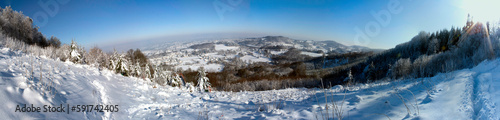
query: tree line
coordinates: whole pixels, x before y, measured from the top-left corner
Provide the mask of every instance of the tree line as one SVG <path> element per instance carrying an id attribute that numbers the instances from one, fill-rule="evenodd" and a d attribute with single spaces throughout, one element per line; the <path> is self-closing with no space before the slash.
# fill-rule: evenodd
<path id="1" fill-rule="evenodd" d="M 0 22 L 1 32 L 6 35 L 8 36 L 24 42 L 25 43 L 31 45 L 36 45 L 42 47 L 46 47 L 51 46 L 56 47 L 60 47 L 61 43 L 59 39 L 56 37 L 52 36 L 49 38 L 45 37 L 42 33 L 38 31 L 38 27 L 33 24 L 33 19 L 27 16 L 23 15 L 23 13 L 19 11 L 15 11 L 9 6 L 8 6 L 4 8 L 0 8 L 1 13 L 0 16 Z"/>
<path id="2" fill-rule="evenodd" d="M 389 49 L 371 56 L 363 62 L 354 66 L 343 69 L 339 71 L 333 72 L 323 78 L 329 82 L 336 84 L 343 84 L 343 78 L 347 72 L 351 71 L 355 81 L 359 83 L 363 83 L 377 80 L 386 79 L 414 78 L 423 77 L 431 77 L 438 74 L 466 68 L 471 68 L 485 60 L 496 58 L 500 56 L 500 46 L 498 28 L 483 25 L 482 23 L 475 23 L 475 27 L 464 27 L 464 29 L 452 27 L 450 30 L 445 29 L 431 33 L 422 31 L 408 42 L 397 45 L 395 48 Z"/>

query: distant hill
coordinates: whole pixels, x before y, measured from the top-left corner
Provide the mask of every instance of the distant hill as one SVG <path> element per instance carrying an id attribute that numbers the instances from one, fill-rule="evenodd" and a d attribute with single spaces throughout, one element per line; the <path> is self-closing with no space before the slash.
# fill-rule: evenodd
<path id="1" fill-rule="evenodd" d="M 324 41 L 302 40 L 297 40 L 286 37 L 280 36 L 264 36 L 266 37 L 254 38 L 250 38 L 239 40 L 236 41 L 237 45 L 244 46 L 252 48 L 265 48 L 263 49 L 270 48 L 295 48 L 300 49 L 306 51 L 321 51 L 326 53 L 331 52 L 337 53 L 358 52 L 363 52 L 372 51 L 374 50 L 367 47 L 359 46 L 348 46 L 344 45 L 332 40 L 333 41 Z"/>

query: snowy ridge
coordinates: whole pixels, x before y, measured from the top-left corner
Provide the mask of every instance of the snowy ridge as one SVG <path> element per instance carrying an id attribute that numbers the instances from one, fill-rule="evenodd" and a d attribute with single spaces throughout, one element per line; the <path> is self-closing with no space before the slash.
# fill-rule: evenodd
<path id="1" fill-rule="evenodd" d="M 343 111 L 342 117 L 346 119 L 397 119 L 498 119 L 500 111 L 496 110 L 496 105 L 500 103 L 499 95 L 500 79 L 500 59 L 486 61 L 471 69 L 466 69 L 440 74 L 434 77 L 391 81 L 382 81 L 366 84 L 361 84 L 349 87 L 335 86 L 329 89 L 317 89 L 293 88 L 278 90 L 247 92 L 230 92 L 214 91 L 209 93 L 205 92 L 189 92 L 184 88 L 155 85 L 147 80 L 122 76 L 107 70 L 101 70 L 85 65 L 81 65 L 29 55 L 5 48 L 0 48 L 0 97 L 0 102 L 4 103 L 0 111 L 0 116 L 5 119 L 130 119 L 197 119 L 201 118 L 218 119 L 309 119 L 336 118 L 340 116 L 332 115 L 333 102 Z M 43 113 L 25 113 L 15 112 L 16 106 L 25 104 L 37 106 L 50 105 L 82 105 L 100 104 L 109 105 L 119 105 L 119 112 L 97 112 Z"/>

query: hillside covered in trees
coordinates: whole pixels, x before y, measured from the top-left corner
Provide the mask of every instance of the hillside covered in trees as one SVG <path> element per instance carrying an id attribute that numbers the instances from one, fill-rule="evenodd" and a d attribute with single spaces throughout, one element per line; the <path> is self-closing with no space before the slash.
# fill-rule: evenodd
<path id="1" fill-rule="evenodd" d="M 334 83 L 343 82 L 338 76 L 345 76 L 350 70 L 356 82 L 364 83 L 370 81 L 385 79 L 414 78 L 425 77 L 431 77 L 439 73 L 444 73 L 460 69 L 469 68 L 473 67 L 485 60 L 490 59 L 494 59 L 500 55 L 499 39 L 500 35 L 498 32 L 499 28 L 490 27 L 490 23 L 484 24 L 480 22 L 475 23 L 471 20 L 469 20 L 463 28 L 459 28 L 453 27 L 449 30 L 445 29 L 433 33 L 421 32 L 408 42 L 397 45 L 396 47 L 368 57 L 365 61 L 349 68 L 344 68 L 341 72 L 333 73 L 325 77 L 329 81 Z"/>

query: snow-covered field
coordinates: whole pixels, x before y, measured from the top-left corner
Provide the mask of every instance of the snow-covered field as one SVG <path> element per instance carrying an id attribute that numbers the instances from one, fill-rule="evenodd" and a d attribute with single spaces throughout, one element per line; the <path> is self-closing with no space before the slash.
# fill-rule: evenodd
<path id="1" fill-rule="evenodd" d="M 215 49 L 216 51 L 225 50 L 236 50 L 240 47 L 234 46 L 226 46 L 222 44 L 215 44 Z"/>
<path id="2" fill-rule="evenodd" d="M 200 53 L 192 54 L 191 52 L 198 50 L 188 48 L 184 48 L 180 50 L 174 50 L 166 52 L 166 50 L 162 56 L 151 56 L 150 61 L 156 64 L 160 64 L 162 63 L 175 66 L 175 68 L 185 70 L 191 69 L 192 70 L 196 70 L 202 66 L 206 72 L 217 72 L 221 71 L 224 67 L 223 62 L 228 62 L 234 60 L 237 56 L 243 61 L 248 64 L 258 62 L 264 62 L 268 63 L 271 62 L 271 59 L 260 53 L 247 50 L 237 50 L 240 48 L 236 46 L 226 46 L 222 44 L 215 44 L 215 50 L 207 53 Z M 155 53 L 151 51 L 147 51 L 147 53 L 154 54 L 159 54 L 163 52 Z"/>
<path id="3" fill-rule="evenodd" d="M 308 55 L 312 57 L 320 57 L 323 55 L 318 53 L 308 52 L 302 51 L 301 54 L 306 55 Z"/>
<path id="4" fill-rule="evenodd" d="M 318 89 L 292 88 L 280 90 L 249 92 L 224 92 L 220 91 L 204 92 L 190 92 L 184 88 L 164 86 L 156 86 L 152 83 L 141 79 L 125 77 L 106 70 L 99 70 L 93 67 L 28 55 L 1 47 L 0 52 L 0 100 L 2 104 L 0 110 L 0 118 L 5 119 L 123 119 L 263 119 L 314 119 L 337 118 L 339 112 L 346 119 L 435 119 L 499 119 L 500 112 L 495 109 L 500 102 L 500 71 L 500 59 L 484 62 L 476 67 L 442 74 L 430 78 L 408 79 L 392 81 L 383 81 L 366 84 L 361 84 L 349 87 L 335 86 L 329 89 Z M 17 105 L 23 106 L 25 104 L 37 106 L 49 105 L 53 106 L 64 105 L 118 105 L 119 112 L 79 112 L 59 113 L 38 112 L 32 113 L 15 112 Z"/>

